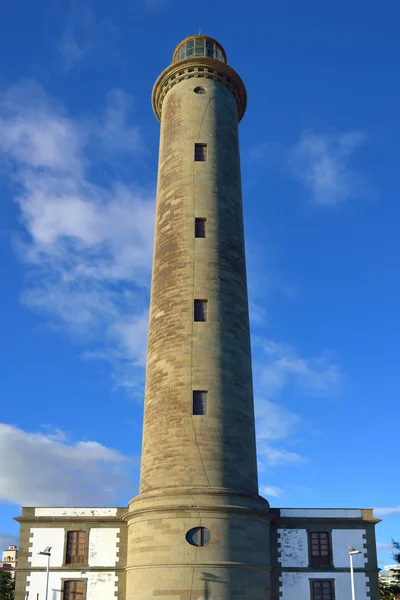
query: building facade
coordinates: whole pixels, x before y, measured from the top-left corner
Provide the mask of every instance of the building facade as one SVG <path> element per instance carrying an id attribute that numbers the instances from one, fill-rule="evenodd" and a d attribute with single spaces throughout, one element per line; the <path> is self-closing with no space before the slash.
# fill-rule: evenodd
<path id="1" fill-rule="evenodd" d="M 379 599 L 378 573 L 375 534 L 375 526 L 378 520 L 373 517 L 373 511 L 369 509 L 320 509 L 270 508 L 274 519 L 271 529 L 271 550 L 273 570 L 273 599 L 296 600 L 300 598 L 306 600 L 346 600 L 351 598 L 351 587 L 349 557 L 349 546 L 359 550 L 361 554 L 353 555 L 355 593 L 358 600 L 369 598 Z"/>
<path id="2" fill-rule="evenodd" d="M 128 508 L 88 508 L 58 507 L 44 508 L 23 508 L 22 516 L 17 518 L 20 524 L 20 552 L 17 572 L 15 594 L 16 600 L 45 600 L 48 556 L 41 554 L 46 548 L 50 548 L 48 600 L 98 600 L 125 599 L 125 581 L 127 529 L 123 516 Z"/>
<path id="3" fill-rule="evenodd" d="M 15 545 L 9 545 L 7 549 L 3 550 L 2 555 L 2 559 L 0 562 L 0 571 L 9 571 L 14 579 L 15 573 L 15 569 L 17 565 L 18 551 L 18 547 Z"/>
<path id="4" fill-rule="evenodd" d="M 112 508 L 24 508 L 22 516 L 18 518 L 21 525 L 21 554 L 18 565 L 16 600 L 45 600 L 47 557 L 39 553 L 51 545 L 49 581 L 49 600 L 126 600 L 127 543 L 128 531 L 126 520 L 128 507 Z M 357 600 L 379 600 L 375 535 L 376 521 L 370 509 L 318 509 L 270 508 L 271 519 L 270 536 L 271 563 L 267 566 L 271 573 L 271 596 L 264 596 L 270 600 L 309 600 L 348 600 L 351 596 L 351 587 L 348 549 L 351 545 L 362 553 L 354 557 L 354 581 Z M 206 574 L 203 590 L 196 590 L 191 600 L 217 600 L 218 596 L 211 595 Z M 162 533 L 169 521 L 162 518 L 159 523 L 160 538 L 165 539 Z M 188 594 L 164 595 L 165 598 L 188 598 Z M 232 598 L 247 598 L 245 594 L 233 594 Z M 135 597 L 141 598 L 139 589 Z"/>
<path id="5" fill-rule="evenodd" d="M 383 570 L 379 574 L 379 578 L 386 584 L 390 586 L 397 586 L 400 588 L 400 564 L 392 564 L 390 565 L 385 565 Z M 400 593 L 396 595 L 400 597 Z"/>
<path id="6" fill-rule="evenodd" d="M 153 109 L 161 125 L 143 437 L 140 490 L 126 508 L 23 508 L 16 600 L 44 600 L 48 556 L 39 553 L 50 546 L 49 599 L 54 600 L 212 600 L 273 600 L 284 599 L 346 600 L 351 592 L 347 550 L 350 544 L 361 550 L 354 567 L 358 599 L 378 599 L 373 512 L 355 509 L 273 509 L 258 493 L 249 319 L 244 238 L 238 127 L 246 108 L 246 89 L 240 77 L 227 63 L 226 52 L 216 40 L 199 34 L 180 42 L 173 55 L 172 63 L 159 77 L 153 89 Z"/>

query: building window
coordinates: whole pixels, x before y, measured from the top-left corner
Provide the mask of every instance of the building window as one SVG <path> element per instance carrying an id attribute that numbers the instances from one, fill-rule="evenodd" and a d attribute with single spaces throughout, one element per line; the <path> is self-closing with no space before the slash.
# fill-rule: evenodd
<path id="1" fill-rule="evenodd" d="M 69 580 L 64 582 L 63 593 L 63 600 L 84 600 L 84 581 L 78 580 Z"/>
<path id="2" fill-rule="evenodd" d="M 194 300 L 194 321 L 197 322 L 206 322 L 207 320 L 207 300 Z"/>
<path id="3" fill-rule="evenodd" d="M 319 579 L 321 580 L 311 580 L 311 600 L 334 600 L 334 588 L 332 580 L 325 580 Z"/>
<path id="4" fill-rule="evenodd" d="M 310 532 L 309 534 L 310 548 L 311 566 L 327 566 L 331 565 L 330 538 L 329 533 L 325 532 Z"/>
<path id="5" fill-rule="evenodd" d="M 193 415 L 204 415 L 206 414 L 207 404 L 207 391 L 193 391 Z"/>
<path id="6" fill-rule="evenodd" d="M 206 236 L 206 219 L 204 218 L 196 218 L 195 221 L 195 237 L 198 238 L 205 238 Z"/>
<path id="7" fill-rule="evenodd" d="M 195 150 L 194 157 L 195 161 L 206 161 L 207 159 L 207 144 L 200 143 L 196 143 L 195 146 Z"/>
<path id="8" fill-rule="evenodd" d="M 190 545 L 199 547 L 208 545 L 212 541 L 214 537 L 212 532 L 206 528 L 202 527 L 197 527 L 188 531 L 186 535 L 186 539 Z"/>
<path id="9" fill-rule="evenodd" d="M 67 531 L 66 554 L 66 564 L 77 563 L 85 563 L 86 545 L 86 532 L 82 531 Z"/>

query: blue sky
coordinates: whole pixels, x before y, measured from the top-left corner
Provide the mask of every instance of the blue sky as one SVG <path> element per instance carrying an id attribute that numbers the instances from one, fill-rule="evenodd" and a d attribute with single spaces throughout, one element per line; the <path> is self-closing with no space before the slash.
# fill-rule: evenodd
<path id="1" fill-rule="evenodd" d="M 126 504 L 137 491 L 159 127 L 149 104 L 152 86 L 182 39 L 200 30 L 223 43 L 230 63 L 244 79 L 249 95 L 248 109 L 240 127 L 261 490 L 274 506 L 373 507 L 383 521 L 377 528 L 381 566 L 390 563 L 390 538 L 400 539 L 400 490 L 397 472 L 399 372 L 397 347 L 400 333 L 398 140 L 400 135 L 398 66 L 400 6 L 393 0 L 378 4 L 351 0 L 328 3 L 312 0 L 222 1 L 196 4 L 174 0 L 130 0 L 69 2 L 58 0 L 13 0 L 0 24 L 0 266 L 2 275 L 1 326 L 0 543 L 11 541 L 19 528 L 10 518 L 19 514 L 21 505 Z"/>

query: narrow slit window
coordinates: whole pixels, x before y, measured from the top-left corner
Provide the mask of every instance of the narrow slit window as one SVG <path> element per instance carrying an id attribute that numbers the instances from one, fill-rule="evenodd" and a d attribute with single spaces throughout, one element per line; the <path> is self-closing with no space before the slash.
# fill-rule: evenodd
<path id="1" fill-rule="evenodd" d="M 207 300 L 195 300 L 194 303 L 194 321 L 197 322 L 206 322 L 207 320 L 208 313 L 207 308 Z"/>
<path id="2" fill-rule="evenodd" d="M 207 159 L 207 144 L 200 143 L 196 143 L 195 145 L 195 149 L 194 156 L 195 161 L 206 161 Z"/>
<path id="3" fill-rule="evenodd" d="M 195 237 L 198 238 L 205 238 L 206 236 L 206 219 L 204 218 L 196 218 L 195 221 Z"/>
<path id="4" fill-rule="evenodd" d="M 193 391 L 193 415 L 206 415 L 207 407 L 207 391 Z"/>

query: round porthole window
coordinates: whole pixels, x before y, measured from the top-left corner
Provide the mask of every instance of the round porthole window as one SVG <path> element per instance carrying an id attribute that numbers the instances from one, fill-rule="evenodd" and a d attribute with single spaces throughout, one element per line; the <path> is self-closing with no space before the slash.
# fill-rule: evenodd
<path id="1" fill-rule="evenodd" d="M 200 547 L 205 546 L 211 543 L 214 537 L 213 533 L 209 529 L 202 527 L 197 527 L 188 531 L 186 535 L 186 539 L 188 543 L 194 546 Z"/>
<path id="2" fill-rule="evenodd" d="M 199 94 L 204 94 L 206 93 L 206 89 L 202 87 L 198 87 L 194 88 L 194 93 Z"/>

